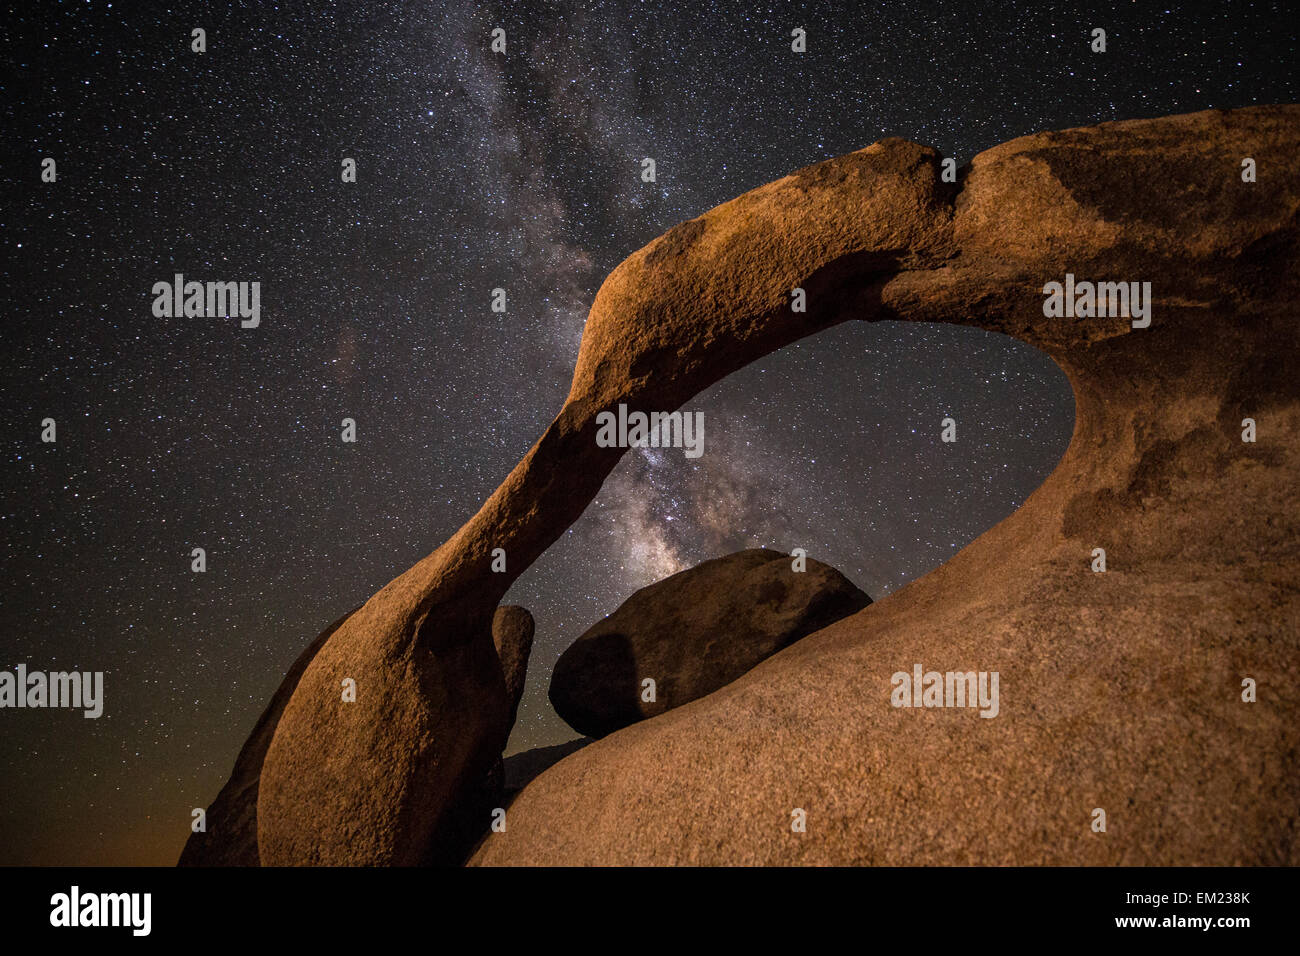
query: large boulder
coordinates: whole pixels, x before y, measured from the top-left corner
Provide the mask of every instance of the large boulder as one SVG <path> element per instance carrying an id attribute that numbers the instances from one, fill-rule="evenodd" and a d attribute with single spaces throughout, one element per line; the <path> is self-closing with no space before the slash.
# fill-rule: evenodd
<path id="1" fill-rule="evenodd" d="M 557 660 L 548 694 L 557 714 L 579 733 L 598 737 L 704 696 L 740 677 L 761 661 L 803 637 L 871 604 L 871 599 L 834 568 L 812 559 L 799 558 L 800 571 L 791 555 L 767 549 L 752 549 L 704 562 L 637 591 L 614 612 L 584 632 Z M 653 701 L 642 689 L 645 680 L 654 680 Z"/>

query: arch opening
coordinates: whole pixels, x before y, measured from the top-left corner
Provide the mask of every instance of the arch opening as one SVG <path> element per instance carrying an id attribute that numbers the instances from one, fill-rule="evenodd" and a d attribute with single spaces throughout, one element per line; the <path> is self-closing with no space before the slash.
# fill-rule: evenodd
<path id="1" fill-rule="evenodd" d="M 564 743 L 576 735 L 554 712 L 546 693 L 555 661 L 576 637 L 642 588 L 681 570 L 747 548 L 806 549 L 810 555 L 834 567 L 877 600 L 931 571 L 1016 510 L 1056 467 L 1069 444 L 1074 425 L 1074 396 L 1064 371 L 1043 351 L 1012 337 L 966 325 L 888 321 L 846 322 L 786 346 L 732 373 L 686 402 L 683 411 L 702 412 L 706 428 L 703 456 L 692 461 L 679 449 L 629 449 L 584 514 L 514 583 L 502 603 L 528 606 L 539 623 L 526 688 L 506 754 Z M 941 420 L 951 415 L 957 422 L 955 443 L 941 441 Z"/>

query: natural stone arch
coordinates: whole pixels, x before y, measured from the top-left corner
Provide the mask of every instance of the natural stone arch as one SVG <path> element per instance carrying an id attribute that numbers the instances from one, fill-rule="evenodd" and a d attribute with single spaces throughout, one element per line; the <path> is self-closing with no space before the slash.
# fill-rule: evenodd
<path id="1" fill-rule="evenodd" d="M 795 773 L 749 700 L 759 682 L 797 671 L 805 657 L 837 641 L 861 648 L 864 627 L 884 634 L 910 621 L 909 654 L 945 647 L 934 622 L 1006 636 L 961 590 L 983 583 L 1001 599 L 1003 617 L 1032 614 L 1022 586 L 1029 579 L 1070 605 L 1069 555 L 1101 534 L 1128 534 L 1130 567 L 1146 563 L 1152 590 L 1128 589 L 1123 599 L 1142 602 L 1190 545 L 1166 516 L 1148 528 L 1147 492 L 1173 487 L 1198 503 L 1198 528 L 1247 561 L 1251 543 L 1212 521 L 1201 499 L 1221 495 L 1224 474 L 1243 454 L 1267 469 L 1248 538 L 1295 541 L 1294 518 L 1277 490 L 1296 475 L 1295 445 L 1240 452 L 1224 429 L 1243 390 L 1293 428 L 1297 401 L 1285 375 L 1249 376 L 1251 358 L 1296 347 L 1285 306 L 1295 295 L 1298 183 L 1280 178 L 1300 139 L 1300 108 L 1268 107 L 1122 123 L 1022 138 L 976 156 L 960 187 L 941 184 L 934 150 L 894 139 L 787 176 L 675 228 L 619 265 L 602 286 L 589 317 L 570 394 L 556 420 L 475 517 L 438 550 L 380 591 L 332 635 L 305 671 L 282 716 L 263 766 L 258 808 L 260 858 L 267 863 L 415 863 L 461 781 L 484 770 L 505 741 L 505 695 L 487 631 L 492 613 L 510 583 L 582 512 L 623 451 L 594 444 L 594 415 L 618 403 L 664 411 L 763 354 L 850 317 L 957 320 L 1012 334 L 1046 351 L 1065 369 L 1076 396 L 1075 437 L 1060 466 L 1024 507 L 940 569 L 868 610 L 798 644 L 716 694 L 585 748 L 539 777 L 521 795 L 509 833 L 494 836 L 478 855 L 483 862 L 860 861 L 888 856 L 878 833 L 854 825 L 855 781 L 869 763 L 836 732 L 803 774 Z M 1013 837 L 1026 812 L 1079 858 L 1157 862 L 1245 860 L 1271 828 L 1251 818 L 1235 842 L 1215 833 L 1213 800 L 1231 799 L 1231 780 L 1213 772 L 1204 786 L 1178 792 L 1177 809 L 1147 808 L 1147 818 L 1188 824 L 1166 847 L 1092 841 L 1075 846 L 1068 801 L 1045 799 L 1015 809 L 993 801 L 976 833 L 952 824 L 970 790 L 944 782 L 928 803 L 883 801 L 877 810 L 891 825 L 949 826 L 972 862 L 1051 859 L 1044 842 Z M 1044 320 L 1040 287 L 1068 270 L 1087 277 L 1156 280 L 1154 327 L 1131 334 L 1128 319 Z M 782 780 L 815 779 L 832 825 L 793 845 L 764 828 L 769 811 L 782 820 Z M 1043 753 L 1040 728 L 1027 719 L 1025 737 L 980 738 L 969 726 L 958 731 L 961 756 L 996 749 L 1004 765 L 1028 772 Z M 1260 806 L 1294 815 L 1295 775 L 1278 755 L 1296 751 L 1296 720 L 1269 739 L 1272 764 Z M 700 760 L 701 779 L 677 797 L 635 770 L 668 738 L 685 758 L 674 780 Z M 860 711 L 862 729 L 876 732 L 876 754 L 933 744 Z M 1281 605 L 1294 623 L 1295 605 L 1269 580 L 1236 592 L 1230 610 Z M 1266 188 L 1234 188 L 1235 164 L 1244 154 L 1279 172 Z M 737 773 L 752 796 L 720 832 L 717 786 L 737 786 Z M 369 686 L 371 705 L 338 709 L 332 695 L 341 674 Z M 1094 743 L 1123 741 L 1123 727 L 1080 705 Z M 1079 787 L 1114 785 L 1104 764 L 1076 759 Z M 1158 602 L 1142 609 L 1146 624 L 1158 628 L 1174 611 Z M 486 572 L 493 546 L 510 552 L 509 574 Z M 808 313 L 790 313 L 787 295 L 796 285 L 808 290 Z M 748 772 L 736 769 L 741 746 L 770 759 Z M 1205 723 L 1190 740 L 1213 749 L 1223 743 Z M 591 772 L 614 784 L 593 790 L 572 785 Z M 1143 650 L 1158 665 L 1168 634 Z M 1285 667 L 1258 645 L 1260 669 Z M 801 730 L 829 724 L 814 706 Z M 1063 675 L 1049 667 L 1035 677 L 1055 687 Z M 1185 773 L 1195 751 L 1186 751 L 1170 772 Z"/>

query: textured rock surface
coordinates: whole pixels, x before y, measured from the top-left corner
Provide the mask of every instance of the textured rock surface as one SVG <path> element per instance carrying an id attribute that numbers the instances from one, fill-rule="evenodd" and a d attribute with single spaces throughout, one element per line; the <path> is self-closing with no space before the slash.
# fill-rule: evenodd
<path id="1" fill-rule="evenodd" d="M 1297 679 L 1296 375 L 1297 179 L 1290 169 L 1300 143 L 1300 107 L 1266 107 L 1119 123 L 1023 138 L 980 154 L 958 184 L 942 185 L 935 151 L 893 139 L 782 178 L 673 229 L 623 262 L 602 285 L 589 316 L 570 393 L 558 417 L 478 513 L 442 547 L 380 591 L 331 636 L 305 670 L 280 719 L 262 768 L 257 825 L 265 863 L 405 863 L 419 858 L 455 793 L 488 769 L 505 740 L 509 705 L 488 632 L 493 610 L 514 578 L 579 516 L 623 452 L 595 446 L 595 414 L 624 401 L 633 409 L 666 411 L 758 356 L 849 318 L 964 322 L 1016 336 L 1049 352 L 1069 375 L 1077 398 L 1075 439 L 1058 469 L 1021 509 L 933 574 L 787 649 L 714 694 L 586 746 L 535 779 L 511 806 L 511 826 L 479 848 L 478 862 L 988 862 L 1177 863 L 1294 862 L 1300 723 L 1289 689 Z M 985 721 L 967 712 L 890 709 L 889 675 L 918 661 L 928 668 L 1000 670 L 1003 715 Z M 1044 319 L 1042 286 L 1069 271 L 1083 278 L 1154 282 L 1153 326 L 1134 332 L 1127 321 Z M 337 687 L 349 675 L 362 687 L 358 706 L 339 707 Z M 1260 442 L 1243 446 L 1238 423 L 1247 414 L 1260 421 Z M 1093 835 L 1087 825 L 1094 806 L 1109 807 L 1110 832 Z M 1241 677 L 1259 680 L 1261 703 L 1240 704 Z M 787 297 L 796 285 L 807 290 L 808 313 L 791 313 Z M 1093 547 L 1107 547 L 1111 571 L 1088 572 Z M 508 550 L 510 574 L 489 572 L 493 547 Z M 809 811 L 808 833 L 790 833 L 791 807 Z M 1239 181 L 1243 156 L 1257 159 L 1259 183 Z"/>
<path id="2" fill-rule="evenodd" d="M 771 655 L 799 639 L 871 604 L 870 598 L 834 568 L 808 558 L 805 569 L 795 572 L 791 555 L 764 549 L 751 549 L 702 563 L 637 591 L 615 611 L 582 634 L 558 659 L 548 693 L 558 715 L 582 735 L 601 736 L 701 697 L 734 680 Z M 655 701 L 643 700 L 642 680 L 655 680 Z"/>
<path id="3" fill-rule="evenodd" d="M 502 671 L 509 706 L 508 719 L 511 728 L 514 724 L 527 677 L 527 667 L 535 630 L 535 623 L 531 614 L 525 608 L 518 606 L 502 606 L 495 613 L 492 626 L 493 642 Z"/>
<path id="4" fill-rule="evenodd" d="M 1300 528 L 1294 500 L 1300 469 L 1296 318 L 1300 108 L 1289 106 L 1206 113 L 1029 136 L 982 153 L 969 167 L 946 224 L 927 240 L 932 257 L 832 302 L 810 295 L 810 313 L 963 322 L 1011 334 L 1049 352 L 1068 374 L 1077 400 L 1074 440 L 1056 470 L 1019 510 L 933 573 L 772 657 L 719 692 L 586 746 L 533 780 L 510 806 L 510 829 L 482 844 L 476 863 L 1061 864 L 1296 864 L 1300 712 L 1293 689 L 1300 678 Z M 757 191 L 792 216 L 791 233 L 775 239 L 761 220 L 753 235 L 723 207 L 704 216 L 703 237 L 731 231 L 726 254 L 737 263 L 752 258 L 779 272 L 770 287 L 793 285 L 802 271 L 772 247 L 800 233 L 807 248 L 819 247 L 820 232 L 797 227 L 798 178 L 837 179 L 842 158 Z M 1152 281 L 1155 301 L 1151 327 L 1133 330 L 1124 319 L 1044 319 L 1042 289 L 1068 271 L 1081 278 Z M 891 674 L 920 662 L 928 669 L 999 671 L 1001 715 L 989 720 L 967 710 L 890 708 Z M 645 249 L 617 271 L 598 298 L 607 316 L 649 314 L 671 291 L 615 280 L 647 259 Z M 700 287 L 712 270 L 668 235 L 649 246 L 681 287 Z M 713 323 L 709 298 L 673 306 L 681 322 Z M 1259 183 L 1241 183 L 1240 162 L 1249 155 L 1259 163 Z M 854 209 L 862 186 L 844 176 L 840 203 Z M 1241 702 L 1243 677 L 1258 681 L 1259 703 Z M 1259 422 L 1258 443 L 1240 441 L 1245 416 Z M 791 833 L 791 809 L 808 811 L 807 833 Z M 1108 811 L 1107 833 L 1089 829 L 1096 806 Z M 1107 549 L 1108 572 L 1089 569 L 1095 547 Z"/>
<path id="5" fill-rule="evenodd" d="M 261 767 L 279 718 L 305 669 L 331 634 L 351 615 L 339 618 L 317 637 L 294 662 L 238 756 L 229 779 L 207 811 L 205 832 L 191 834 L 178 862 L 180 866 L 259 866 L 257 827 L 257 797 Z M 512 724 L 523 689 L 534 630 L 532 615 L 524 608 L 512 605 L 498 608 L 493 618 L 492 636 L 507 689 Z M 479 808 L 479 812 L 462 812 L 462 819 L 477 821 L 483 818 L 482 806 L 487 803 L 498 804 L 502 799 L 504 777 L 499 760 L 480 785 L 472 788 L 461 798 L 463 806 Z M 432 854 L 435 862 L 445 862 L 445 854 L 466 850 L 473 843 L 462 836 L 443 842 L 453 848 Z M 462 823 L 457 828 L 458 833 L 474 823 Z"/>

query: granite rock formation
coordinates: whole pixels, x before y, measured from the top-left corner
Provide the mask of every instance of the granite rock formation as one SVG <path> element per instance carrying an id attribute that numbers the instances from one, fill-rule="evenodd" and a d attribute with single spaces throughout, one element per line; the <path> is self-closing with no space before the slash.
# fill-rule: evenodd
<path id="1" fill-rule="evenodd" d="M 258 866 L 257 801 L 261 768 L 280 716 L 306 667 L 326 641 L 355 610 L 333 622 L 297 657 L 241 750 L 229 778 L 206 813 L 206 830 L 191 834 L 178 861 L 178 866 Z M 424 862 L 437 863 L 460 862 L 486 826 L 490 810 L 504 800 L 504 775 L 499 754 L 496 763 L 477 785 L 472 785 L 455 801 L 455 818 L 437 836 Z M 497 609 L 492 622 L 492 637 L 507 691 L 511 726 L 522 694 L 534 631 L 532 615 L 523 607 L 504 606 Z"/>
<path id="2" fill-rule="evenodd" d="M 769 656 L 801 638 L 871 604 L 870 598 L 832 567 L 806 557 L 798 572 L 790 555 L 767 549 L 752 549 L 704 562 L 637 591 L 612 613 L 582 634 L 557 660 L 548 695 L 558 715 L 581 734 L 599 737 L 709 694 L 738 677 Z M 642 692 L 645 678 L 655 681 L 653 702 Z"/>
<path id="3" fill-rule="evenodd" d="M 526 608 L 511 605 L 499 607 L 495 613 L 492 626 L 493 643 L 501 666 L 509 706 L 508 723 L 513 727 L 526 681 L 528 663 L 535 631 L 535 622 Z"/>
<path id="4" fill-rule="evenodd" d="M 861 289 L 828 306 L 860 317 L 963 322 L 1015 336 L 1047 351 L 1067 373 L 1077 402 L 1073 441 L 1055 471 L 1021 508 L 938 569 L 859 613 L 806 638 L 700 701 L 595 742 L 540 775 L 512 803 L 510 830 L 483 843 L 478 863 L 979 864 L 1295 864 L 1300 783 L 1300 708 L 1292 691 L 1300 677 L 1300 513 L 1293 504 L 1300 473 L 1296 303 L 1300 182 L 1291 164 L 1300 146 L 1300 107 L 1285 106 L 1209 112 L 1028 136 L 979 154 L 965 171 L 924 264 L 861 277 Z M 969 710 L 892 708 L 892 674 L 925 669 L 1000 672 L 1000 716 L 986 720 Z M 1081 279 L 1153 282 L 1151 326 L 1136 329 L 1128 318 L 1045 319 L 1043 288 L 1070 273 Z M 844 206 L 857 202 L 848 162 L 836 160 L 776 184 L 796 208 L 799 179 L 842 181 Z M 666 262 L 686 286 L 699 274 L 687 251 Z M 1259 182 L 1241 181 L 1246 156 L 1258 163 Z M 791 832 L 795 808 L 807 811 L 807 832 Z M 1241 440 L 1246 417 L 1259 426 L 1255 444 Z M 1242 699 L 1246 678 L 1258 682 L 1258 703 Z M 1091 829 L 1097 807 L 1108 813 L 1106 833 Z M 1107 571 L 1093 572 L 1095 548 L 1106 551 Z M 906 153 L 909 143 L 874 148 Z"/>
<path id="5" fill-rule="evenodd" d="M 631 409 L 666 411 L 753 359 L 844 320 L 963 322 L 1017 337 L 1049 353 L 1067 373 L 1076 397 L 1076 433 L 1060 465 L 1024 506 L 932 574 L 780 652 L 718 692 L 590 744 L 538 776 L 511 805 L 509 830 L 483 841 L 476 863 L 1296 863 L 1300 714 L 1290 689 L 1300 676 L 1297 512 L 1292 501 L 1300 469 L 1296 302 L 1300 182 L 1291 169 L 1300 144 L 1300 106 L 1275 106 L 1133 121 L 1024 137 L 979 154 L 955 184 L 942 183 L 936 151 L 896 138 L 796 172 L 676 227 L 624 261 L 603 284 L 591 309 L 570 393 L 556 419 L 478 513 L 442 547 L 380 591 L 331 635 L 304 671 L 280 718 L 261 770 L 257 831 L 262 860 L 273 863 L 402 863 L 418 858 L 463 782 L 486 771 L 504 743 L 509 705 L 490 639 L 491 614 L 510 583 L 583 511 L 623 451 L 595 445 L 595 414 L 625 401 Z M 987 721 L 970 711 L 892 709 L 890 676 L 919 662 L 927 668 L 1001 672 L 1001 716 Z M 1152 325 L 1136 330 L 1128 318 L 1045 319 L 1042 288 L 1069 273 L 1086 279 L 1153 282 Z M 356 677 L 366 703 L 340 709 L 336 687 L 344 676 Z M 510 574 L 488 571 L 493 547 L 507 549 Z M 1242 703 L 1242 679 L 1258 681 L 1259 703 Z M 1105 835 L 1088 826 L 1095 807 L 1110 813 Z M 1258 162 L 1259 182 L 1241 181 L 1242 158 Z M 808 812 L 807 833 L 791 832 L 792 808 Z M 1259 441 L 1241 442 L 1241 421 L 1257 420 Z M 1090 555 L 1105 547 L 1110 570 L 1092 573 Z M 789 310 L 793 288 L 806 290 L 808 312 Z"/>

